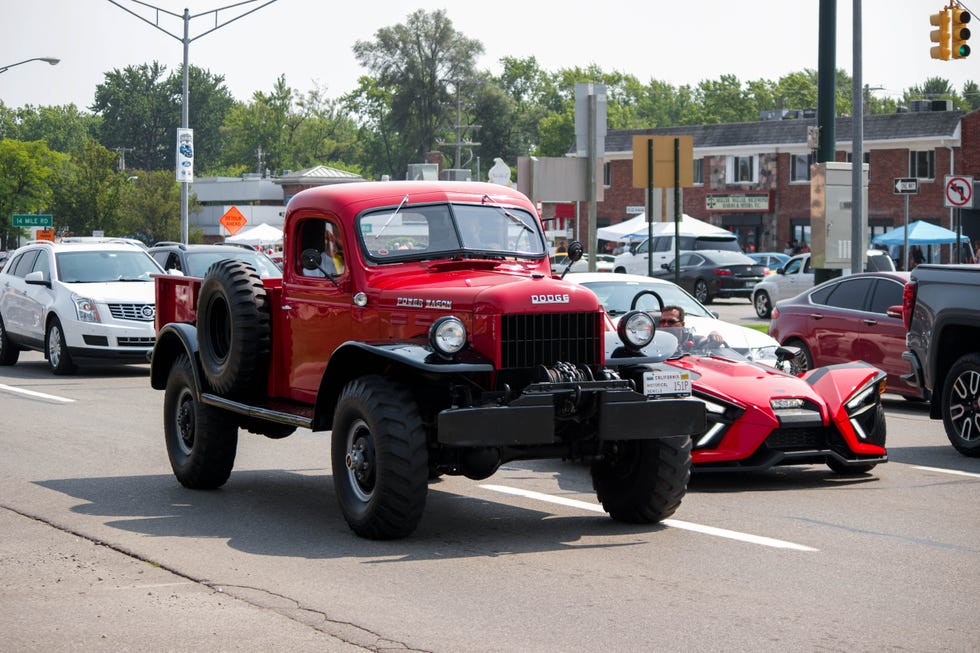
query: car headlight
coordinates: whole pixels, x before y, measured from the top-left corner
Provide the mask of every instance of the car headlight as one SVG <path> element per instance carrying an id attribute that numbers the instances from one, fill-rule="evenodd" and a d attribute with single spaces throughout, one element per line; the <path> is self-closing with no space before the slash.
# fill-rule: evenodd
<path id="1" fill-rule="evenodd" d="M 439 354 L 446 357 L 452 356 L 465 346 L 467 339 L 467 335 L 465 326 L 460 319 L 453 316 L 443 316 L 434 321 L 429 330 L 429 342 L 433 349 Z"/>
<path id="2" fill-rule="evenodd" d="M 620 339 L 627 348 L 634 350 L 642 349 L 653 340 L 656 329 L 653 319 L 646 311 L 631 311 L 622 317 L 618 324 L 617 329 Z"/>
<path id="3" fill-rule="evenodd" d="M 75 305 L 77 316 L 79 321 L 97 323 L 101 321 L 96 303 L 91 299 L 72 293 L 71 298 Z"/>
<path id="4" fill-rule="evenodd" d="M 748 352 L 750 359 L 754 361 L 773 361 L 777 360 L 776 352 L 777 346 L 773 345 L 774 346 L 767 346 L 754 348 L 750 348 Z"/>
<path id="5" fill-rule="evenodd" d="M 857 436 L 862 440 L 875 439 L 882 427 L 883 415 L 880 405 L 880 395 L 884 393 L 886 388 L 886 375 L 882 372 L 873 379 L 860 388 L 845 402 L 844 406 L 849 420 Z"/>

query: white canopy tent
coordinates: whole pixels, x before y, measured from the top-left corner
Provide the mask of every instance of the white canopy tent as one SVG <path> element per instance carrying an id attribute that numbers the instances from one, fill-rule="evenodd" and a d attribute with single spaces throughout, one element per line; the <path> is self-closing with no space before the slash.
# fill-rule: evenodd
<path id="1" fill-rule="evenodd" d="M 599 239 L 616 242 L 624 242 L 641 241 L 648 237 L 648 224 L 646 220 L 646 216 L 641 214 L 635 217 L 616 224 L 597 229 L 597 235 Z M 684 214 L 680 224 L 680 232 L 684 235 L 731 235 L 728 230 L 718 227 Z M 658 235 L 666 233 L 673 233 L 675 226 L 674 220 L 653 222 L 653 235 Z"/>
<path id="2" fill-rule="evenodd" d="M 225 238 L 226 242 L 242 244 L 268 246 L 282 243 L 283 239 L 283 231 L 266 223 L 262 223 L 252 228 L 240 231 L 236 234 Z"/>

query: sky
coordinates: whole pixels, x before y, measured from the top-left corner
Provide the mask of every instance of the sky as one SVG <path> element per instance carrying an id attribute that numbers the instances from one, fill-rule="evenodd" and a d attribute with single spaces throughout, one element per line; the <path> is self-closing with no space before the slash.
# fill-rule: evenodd
<path id="1" fill-rule="evenodd" d="M 499 74 L 501 57 L 535 57 L 544 71 L 595 64 L 603 70 L 630 73 L 644 83 L 657 79 L 679 87 L 732 74 L 743 83 L 760 79 L 776 80 L 791 72 L 818 68 L 819 0 L 800 0 L 794 3 L 723 0 L 688 1 L 658 0 L 610 2 L 515 0 L 416 2 L 385 0 L 334 2 L 327 0 L 280 0 L 243 4 L 243 0 L 115 0 L 118 4 L 155 22 L 155 7 L 177 15 L 159 14 L 160 31 L 107 0 L 0 0 L 0 68 L 34 57 L 58 57 L 57 66 L 34 60 L 0 73 L 0 100 L 9 108 L 72 104 L 88 111 L 107 72 L 156 60 L 173 72 L 183 63 L 183 8 L 189 9 L 189 63 L 225 77 L 226 86 L 236 99 L 247 102 L 255 91 L 270 92 L 281 74 L 289 86 L 303 93 L 318 86 L 332 99 L 355 89 L 358 77 L 367 73 L 352 55 L 355 41 L 372 41 L 378 29 L 403 23 L 412 11 L 445 9 L 456 30 L 482 43 L 486 52 L 477 59 L 477 67 Z M 980 36 L 971 59 L 955 61 L 932 60 L 929 55 L 929 16 L 945 4 L 944 0 L 837 0 L 836 66 L 853 75 L 853 6 L 859 4 L 862 18 L 862 81 L 878 96 L 900 99 L 904 90 L 934 76 L 947 79 L 958 92 L 968 80 L 980 81 Z M 214 30 L 216 9 L 220 23 L 257 7 L 262 8 Z"/>

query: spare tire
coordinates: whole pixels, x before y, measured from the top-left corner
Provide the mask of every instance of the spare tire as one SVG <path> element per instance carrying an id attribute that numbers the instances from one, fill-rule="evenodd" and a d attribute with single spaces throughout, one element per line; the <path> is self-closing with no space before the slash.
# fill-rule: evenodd
<path id="1" fill-rule="evenodd" d="M 270 321 L 268 297 L 259 274 L 250 264 L 240 260 L 226 259 L 214 263 L 205 274 L 198 297 L 197 331 L 201 364 L 208 383 L 217 392 L 229 397 L 242 398 L 263 393 L 267 386 L 267 375 L 270 347 Z"/>

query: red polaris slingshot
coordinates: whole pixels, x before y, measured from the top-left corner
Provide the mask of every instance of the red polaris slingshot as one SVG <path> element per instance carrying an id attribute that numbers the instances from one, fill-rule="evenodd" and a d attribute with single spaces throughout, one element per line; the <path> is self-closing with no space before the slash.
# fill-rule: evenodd
<path id="1" fill-rule="evenodd" d="M 781 465 L 824 464 L 841 474 L 862 474 L 887 461 L 885 416 L 881 401 L 887 379 L 884 371 L 860 361 L 823 367 L 796 374 L 794 361 L 800 353 L 792 346 L 777 349 L 780 369 L 750 361 L 706 333 L 697 333 L 696 328 L 660 326 L 641 353 L 663 359 L 656 367 L 669 366 L 685 372 L 693 394 L 704 402 L 708 412 L 705 432 L 692 437 L 692 458 L 695 471 L 758 471 Z M 643 290 L 634 297 L 631 308 L 650 313 L 658 324 L 663 305 L 655 291 Z M 609 321 L 612 329 L 629 328 L 631 312 Z M 656 305 L 647 311 L 643 306 L 656 299 Z"/>

